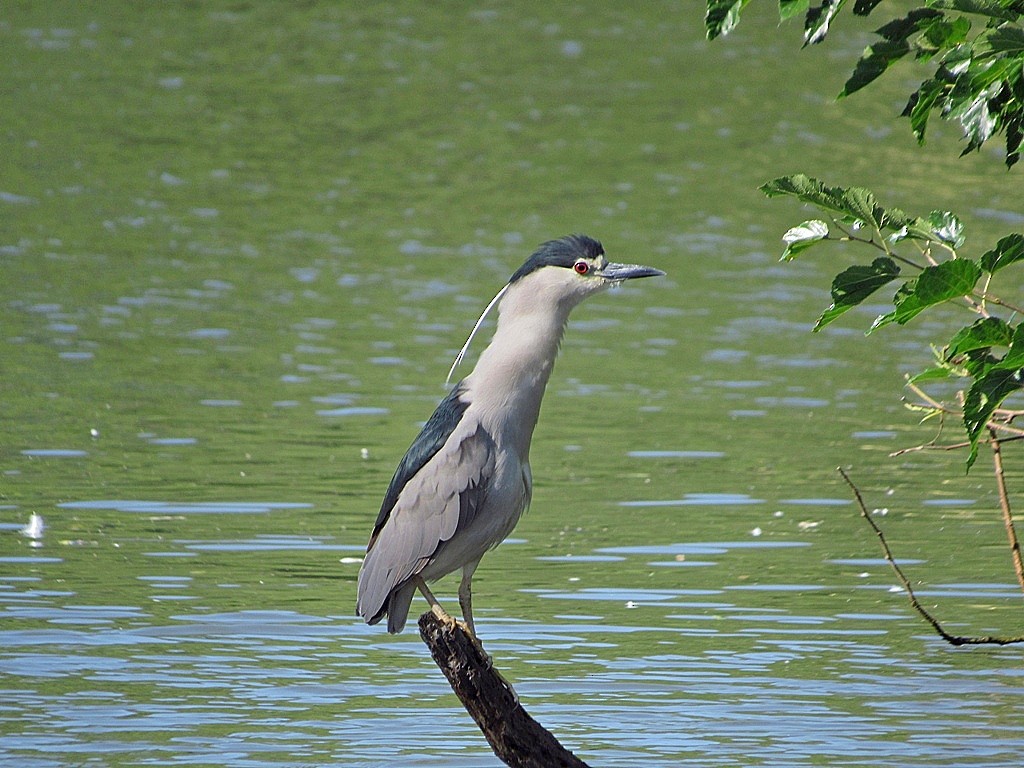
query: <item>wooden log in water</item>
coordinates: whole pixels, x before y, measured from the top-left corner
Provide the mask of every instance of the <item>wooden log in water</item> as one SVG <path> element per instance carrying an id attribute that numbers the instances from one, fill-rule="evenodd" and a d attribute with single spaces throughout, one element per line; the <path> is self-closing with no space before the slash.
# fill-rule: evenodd
<path id="1" fill-rule="evenodd" d="M 472 639 L 459 624 L 442 620 L 430 611 L 419 617 L 420 635 L 428 647 L 435 662 L 447 678 L 453 690 L 477 724 L 496 755 L 511 768 L 588 768 L 587 764 L 561 745 L 556 738 L 525 711 L 512 687 L 495 669 L 479 642 Z"/>

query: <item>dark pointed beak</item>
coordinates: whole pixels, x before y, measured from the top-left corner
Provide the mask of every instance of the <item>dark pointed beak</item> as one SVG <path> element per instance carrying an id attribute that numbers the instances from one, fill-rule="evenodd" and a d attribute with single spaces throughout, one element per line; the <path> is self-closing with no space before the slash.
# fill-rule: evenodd
<path id="1" fill-rule="evenodd" d="M 609 262 L 599 273 L 601 277 L 608 280 L 617 282 L 631 279 L 665 275 L 665 272 L 655 268 L 641 265 L 637 265 L 614 263 Z"/>

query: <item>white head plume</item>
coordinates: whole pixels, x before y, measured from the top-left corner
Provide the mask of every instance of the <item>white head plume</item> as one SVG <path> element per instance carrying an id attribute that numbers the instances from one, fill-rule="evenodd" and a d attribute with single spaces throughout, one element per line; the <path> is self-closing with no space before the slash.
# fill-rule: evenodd
<path id="1" fill-rule="evenodd" d="M 450 369 L 445 384 L 449 384 L 453 373 L 464 357 L 474 337 L 486 318 L 491 309 L 496 305 L 508 289 L 510 284 L 507 284 L 502 287 L 485 308 L 470 333 L 468 338 L 456 357 Z"/>

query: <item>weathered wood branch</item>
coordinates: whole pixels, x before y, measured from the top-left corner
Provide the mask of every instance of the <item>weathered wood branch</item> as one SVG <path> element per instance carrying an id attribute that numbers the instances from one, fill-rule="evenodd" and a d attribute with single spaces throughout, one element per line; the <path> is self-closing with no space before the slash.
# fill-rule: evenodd
<path id="1" fill-rule="evenodd" d="M 444 621 L 430 611 L 420 616 L 418 623 L 421 637 L 428 647 L 435 662 L 448 680 L 453 690 L 479 727 L 496 755 L 511 768 L 588 768 L 587 764 L 561 745 L 556 738 L 525 711 L 512 687 L 494 668 L 479 642 L 472 639 L 458 623 Z"/>

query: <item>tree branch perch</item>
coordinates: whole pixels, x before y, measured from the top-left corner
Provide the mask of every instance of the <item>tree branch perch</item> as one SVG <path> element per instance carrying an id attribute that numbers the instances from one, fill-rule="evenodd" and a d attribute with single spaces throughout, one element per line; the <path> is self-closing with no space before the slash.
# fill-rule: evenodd
<path id="1" fill-rule="evenodd" d="M 453 690 L 481 730 L 497 757 L 512 768 L 588 768 L 587 764 L 561 745 L 556 738 L 525 711 L 512 687 L 494 668 L 479 642 L 473 640 L 456 622 L 444 622 L 432 612 L 425 612 L 418 621 L 421 637 L 428 647 L 435 662 L 448 680 Z"/>

